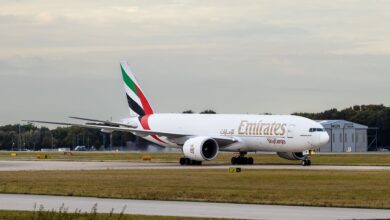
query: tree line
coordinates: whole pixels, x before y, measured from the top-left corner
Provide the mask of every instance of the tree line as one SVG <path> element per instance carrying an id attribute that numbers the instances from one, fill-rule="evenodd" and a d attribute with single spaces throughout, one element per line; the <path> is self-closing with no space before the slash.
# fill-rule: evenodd
<path id="1" fill-rule="evenodd" d="M 110 135 L 101 132 L 97 129 L 90 129 L 75 127 L 59 127 L 52 129 L 45 127 L 38 127 L 32 124 L 23 125 L 19 124 L 11 125 L 0 126 L 0 150 L 35 150 L 57 148 L 73 148 L 77 146 L 85 146 L 89 148 L 93 147 L 95 149 L 107 148 L 110 147 Z M 125 146 L 127 141 L 135 141 L 136 137 L 130 133 L 120 132 L 113 132 L 112 139 L 112 146 Z"/>
<path id="2" fill-rule="evenodd" d="M 89 129 L 71 126 L 72 127 L 59 127 L 52 129 L 50 129 L 44 126 L 38 127 L 33 124 L 16 124 L 10 125 L 0 126 L 0 150 L 35 150 L 57 148 L 69 148 L 73 149 L 77 146 L 85 146 L 89 149 L 93 148 L 97 150 L 102 149 L 110 149 L 110 147 L 117 147 L 126 146 L 126 142 L 136 142 L 137 148 L 140 149 L 144 149 L 153 144 L 128 132 L 113 132 L 111 138 L 109 134 L 101 132 L 99 129 Z M 202 114 L 215 114 L 216 112 L 212 110 L 205 110 L 199 113 Z M 195 113 L 193 110 L 187 110 L 182 113 Z"/>
<path id="3" fill-rule="evenodd" d="M 73 148 L 76 146 L 85 146 L 89 148 L 93 146 L 96 149 L 109 148 L 111 143 L 114 146 L 125 146 L 128 141 L 132 142 L 136 142 L 138 146 L 146 146 L 152 144 L 127 132 L 113 132 L 111 136 L 96 129 L 90 129 L 75 127 L 59 127 L 52 129 L 45 127 L 38 127 L 32 124 L 18 124 L 10 125 L 0 126 L 0 150 L 12 150 L 24 149 L 35 150 L 65 147 Z M 357 105 L 342 110 L 332 109 L 317 113 L 313 113 L 297 112 L 292 114 L 309 118 L 315 120 L 343 119 L 365 125 L 374 128 L 378 128 L 378 146 L 390 146 L 390 108 L 383 105 Z M 199 112 L 203 114 L 216 114 L 212 109 Z M 187 110 L 182 112 L 190 114 L 195 112 L 191 110 Z M 370 133 L 376 130 L 369 130 Z"/>
<path id="4" fill-rule="evenodd" d="M 368 129 L 369 139 L 369 143 L 374 138 L 375 132 L 378 132 L 377 136 L 378 146 L 389 148 L 390 144 L 390 107 L 382 105 L 356 105 L 351 107 L 340 110 L 334 108 L 318 113 L 307 113 L 301 112 L 293 113 L 293 115 L 297 115 L 309 118 L 315 120 L 323 120 L 340 119 L 349 121 L 357 123 L 368 126 L 370 128 L 377 128 L 377 130 L 373 129 Z"/>

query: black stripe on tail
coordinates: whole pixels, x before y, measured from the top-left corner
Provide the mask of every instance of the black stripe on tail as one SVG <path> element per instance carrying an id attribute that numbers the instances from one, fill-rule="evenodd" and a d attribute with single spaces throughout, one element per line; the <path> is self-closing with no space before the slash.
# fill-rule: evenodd
<path id="1" fill-rule="evenodd" d="M 126 94 L 129 107 L 136 113 L 140 116 L 144 116 L 145 114 L 144 110 L 133 100 Z"/>

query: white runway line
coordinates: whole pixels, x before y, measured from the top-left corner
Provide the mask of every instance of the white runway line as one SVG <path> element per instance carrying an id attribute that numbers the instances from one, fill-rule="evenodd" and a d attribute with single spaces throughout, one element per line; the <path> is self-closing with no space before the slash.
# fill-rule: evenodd
<path id="1" fill-rule="evenodd" d="M 200 166 L 181 166 L 177 163 L 153 163 L 131 162 L 85 162 L 63 161 L 14 161 L 0 160 L 0 171 L 12 171 L 35 170 L 97 170 L 120 169 L 197 169 L 227 169 L 230 167 L 240 167 L 244 169 L 273 170 L 277 169 L 288 170 L 334 170 L 379 171 L 383 170 L 386 171 L 390 171 L 390 166 L 351 166 L 329 165 L 314 165 L 310 166 L 292 165 L 244 165 L 240 166 L 238 165 L 214 164 L 215 165 L 208 164 Z"/>
<path id="2" fill-rule="evenodd" d="M 4 194 L 0 194 L 0 210 L 17 210 L 32 211 L 35 203 L 38 208 L 42 204 L 46 210 L 56 210 L 64 204 L 69 210 L 69 212 L 73 212 L 78 208 L 89 213 L 94 204 L 98 204 L 97 208 L 99 213 L 109 213 L 113 207 L 115 213 L 120 213 L 126 205 L 125 214 L 132 214 L 170 216 L 208 217 L 223 218 L 253 219 L 296 219 L 303 220 L 352 219 L 390 219 L 390 210 L 372 209 L 340 208 L 316 207 L 288 206 L 266 205 L 255 205 L 224 203 L 190 202 L 139 200 L 115 199 L 106 199 L 90 197 L 76 197 L 54 196 Z"/>

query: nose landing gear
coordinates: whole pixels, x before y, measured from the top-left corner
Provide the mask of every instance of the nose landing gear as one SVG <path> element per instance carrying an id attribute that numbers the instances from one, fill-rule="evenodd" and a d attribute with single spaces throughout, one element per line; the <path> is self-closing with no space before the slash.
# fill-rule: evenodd
<path id="1" fill-rule="evenodd" d="M 308 150 L 309 151 L 304 151 L 303 154 L 304 155 L 301 163 L 303 167 L 304 166 L 310 166 L 311 164 L 310 156 L 312 152 Z"/>
<path id="2" fill-rule="evenodd" d="M 307 159 L 303 159 L 305 160 L 302 160 L 302 166 L 310 166 L 311 164 L 311 160 Z"/>

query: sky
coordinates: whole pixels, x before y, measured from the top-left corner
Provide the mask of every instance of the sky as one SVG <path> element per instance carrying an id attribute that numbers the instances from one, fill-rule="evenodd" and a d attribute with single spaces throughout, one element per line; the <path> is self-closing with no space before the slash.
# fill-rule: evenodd
<path id="1" fill-rule="evenodd" d="M 359 104 L 390 104 L 390 0 L 352 0 L 314 1 L 310 0 L 234 1 L 162 1 L 80 0 L 76 1 L 38 0 L 0 0 L 0 124 L 17 123 L 24 119 L 70 121 L 67 116 L 81 116 L 93 118 L 118 120 L 129 115 L 118 61 L 124 60 L 128 61 L 156 113 L 175 113 L 190 109 L 197 112 L 211 108 L 219 113 L 257 114 L 261 113 L 288 114 L 295 112 L 318 112 L 332 108 L 340 109 Z"/>

